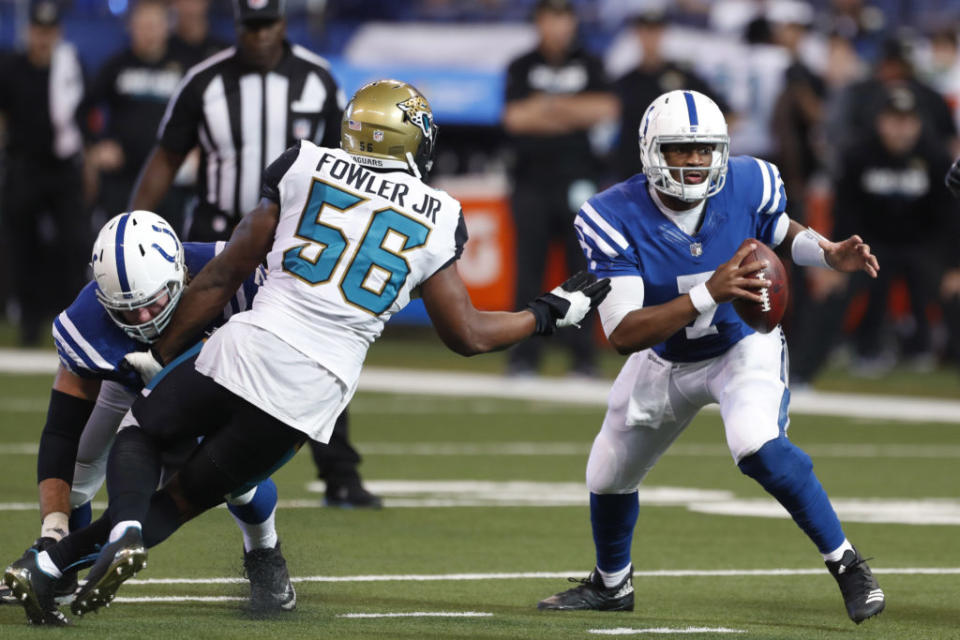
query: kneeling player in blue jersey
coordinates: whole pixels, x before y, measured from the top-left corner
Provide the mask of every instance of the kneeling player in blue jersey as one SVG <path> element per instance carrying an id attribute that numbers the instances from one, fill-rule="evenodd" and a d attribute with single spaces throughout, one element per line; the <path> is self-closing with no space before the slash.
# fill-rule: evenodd
<path id="1" fill-rule="evenodd" d="M 645 171 L 589 199 L 574 221 L 592 273 L 611 279 L 612 291 L 598 309 L 610 344 L 629 357 L 613 385 L 602 427 L 594 442 L 586 470 L 597 567 L 580 585 L 539 602 L 539 609 L 580 610 L 633 610 L 631 541 L 638 514 L 638 484 L 704 405 L 719 402 L 728 447 L 737 465 L 781 503 L 817 547 L 840 587 L 850 618 L 857 624 L 883 610 L 884 596 L 866 563 L 848 540 L 822 486 L 814 475 L 810 458 L 787 439 L 789 392 L 786 371 L 786 347 L 781 329 L 759 335 L 742 322 L 729 303 L 736 298 L 761 299 L 756 290 L 767 282 L 750 277 L 759 264 L 739 266 L 751 248 L 747 238 L 756 238 L 802 265 L 825 267 L 847 272 L 862 270 L 875 278 L 879 263 L 858 235 L 834 244 L 787 217 L 784 187 L 775 166 L 750 156 L 728 158 L 729 140 L 723 114 L 709 98 L 694 91 L 672 91 L 657 98 L 646 111 L 640 126 L 640 154 Z"/>
<path id="2" fill-rule="evenodd" d="M 191 273 L 198 273 L 223 247 L 225 243 L 181 243 L 170 225 L 161 217 L 145 210 L 117 215 L 102 228 L 94 245 L 91 262 L 95 278 L 54 321 L 53 334 L 60 359 L 39 448 L 38 483 L 42 520 L 40 536 L 25 554 L 34 554 L 52 547 L 71 530 L 81 529 L 91 522 L 90 502 L 105 481 L 107 454 L 123 417 L 144 385 L 139 375 L 123 363 L 124 354 L 145 350 L 158 339 L 170 320 Z M 274 516 L 278 494 L 272 480 L 267 479 L 246 493 L 228 498 L 228 507 L 244 534 L 244 566 L 251 583 L 251 609 L 259 611 L 294 608 L 295 596 L 278 543 Z M 245 280 L 218 318 L 211 322 L 204 334 L 223 324 L 233 313 L 249 309 L 264 274 L 260 269 Z M 64 571 L 56 586 L 59 599 L 70 599 L 77 586 L 77 570 Z M 168 459 L 168 470 L 176 465 L 177 459 Z M 189 449 L 174 454 L 180 458 L 189 453 Z"/>

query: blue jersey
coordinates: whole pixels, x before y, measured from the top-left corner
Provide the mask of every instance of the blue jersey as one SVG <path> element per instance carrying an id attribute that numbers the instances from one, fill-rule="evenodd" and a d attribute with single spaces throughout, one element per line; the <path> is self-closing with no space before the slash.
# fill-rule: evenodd
<path id="1" fill-rule="evenodd" d="M 148 346 L 131 338 L 115 323 L 96 297 L 96 282 L 92 281 L 85 286 L 72 304 L 53 321 L 53 334 L 61 364 L 71 372 L 81 377 L 116 381 L 138 391 L 143 386 L 138 373 L 118 368 L 123 356 L 132 351 L 146 350 Z M 205 329 L 205 335 L 226 322 L 229 317 L 235 313 L 248 310 L 264 276 L 263 268 L 259 268 L 247 278 L 224 309 L 222 314 Z M 221 251 L 225 242 L 211 243 L 184 243 L 185 261 L 188 273 L 195 275 L 216 255 Z"/>
<path id="2" fill-rule="evenodd" d="M 729 158 L 726 182 L 721 191 L 707 200 L 701 227 L 694 235 L 688 235 L 658 209 L 649 192 L 646 176 L 639 174 L 596 195 L 586 202 L 576 218 L 575 225 L 591 271 L 599 277 L 640 276 L 644 282 L 644 307 L 663 304 L 685 293 L 698 284 L 706 281 L 717 267 L 730 259 L 745 239 L 755 238 L 769 245 L 773 244 L 775 230 L 786 206 L 786 197 L 777 167 L 747 155 Z M 752 331 L 738 316 L 730 303 L 718 304 L 714 314 L 701 314 L 695 321 L 653 349 L 670 361 L 691 362 L 719 356 Z"/>

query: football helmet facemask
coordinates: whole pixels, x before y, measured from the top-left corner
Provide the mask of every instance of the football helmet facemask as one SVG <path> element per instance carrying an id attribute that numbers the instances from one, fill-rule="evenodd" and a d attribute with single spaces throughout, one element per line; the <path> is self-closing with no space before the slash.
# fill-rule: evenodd
<path id="1" fill-rule="evenodd" d="M 173 229 L 163 218 L 152 212 L 138 210 L 114 216 L 100 231 L 94 244 L 91 265 L 96 283 L 96 296 L 114 322 L 131 338 L 147 344 L 155 342 L 171 319 L 186 283 L 186 270 L 183 246 Z M 165 295 L 169 297 L 166 306 L 152 319 L 140 324 L 131 324 L 123 316 L 123 311 L 134 311 L 158 303 Z"/>
<path id="2" fill-rule="evenodd" d="M 729 138 L 725 118 L 716 103 L 704 94 L 688 90 L 675 90 L 662 95 L 653 101 L 646 111 L 639 127 L 639 148 L 643 170 L 651 185 L 659 191 L 687 202 L 696 202 L 716 194 L 723 188 L 727 172 L 729 152 Z M 661 147 L 671 144 L 686 144 L 699 143 L 713 145 L 712 159 L 708 166 L 692 167 L 668 166 Z M 701 171 L 707 173 L 707 179 L 697 184 L 687 184 L 684 175 L 686 171 Z M 677 172 L 679 180 L 672 173 Z"/>
<path id="3" fill-rule="evenodd" d="M 341 147 L 362 164 L 373 167 L 406 171 L 425 180 L 433 166 L 438 130 L 430 106 L 425 97 L 411 85 L 397 80 L 378 80 L 365 85 L 356 92 L 344 111 L 341 127 Z"/>

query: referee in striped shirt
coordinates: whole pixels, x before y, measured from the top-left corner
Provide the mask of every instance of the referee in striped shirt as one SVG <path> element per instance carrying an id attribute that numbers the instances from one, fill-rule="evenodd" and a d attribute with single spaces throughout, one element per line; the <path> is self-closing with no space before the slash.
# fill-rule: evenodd
<path id="1" fill-rule="evenodd" d="M 259 199 L 263 169 L 301 138 L 325 147 L 339 148 L 341 117 L 346 98 L 336 85 L 325 59 L 287 41 L 283 0 L 234 0 L 238 44 L 211 56 L 189 70 L 169 102 L 160 125 L 155 146 L 142 169 L 130 200 L 129 209 L 156 210 L 189 152 L 199 144 L 200 150 L 196 203 L 188 214 L 183 236 L 188 241 L 227 240 L 243 215 L 255 207 Z M 311 444 L 320 477 L 327 483 L 326 503 L 333 506 L 380 507 L 380 499 L 363 488 L 357 468 L 361 458 L 349 442 L 346 410 L 339 418 L 329 445 Z"/>

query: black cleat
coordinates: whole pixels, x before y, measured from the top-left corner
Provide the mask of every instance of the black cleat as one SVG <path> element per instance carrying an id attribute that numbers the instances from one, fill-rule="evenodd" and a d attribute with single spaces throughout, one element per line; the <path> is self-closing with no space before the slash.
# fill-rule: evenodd
<path id="1" fill-rule="evenodd" d="M 609 588 L 605 587 L 601 576 L 596 568 L 584 579 L 569 578 L 569 582 L 577 582 L 581 585 L 554 595 L 539 602 L 537 608 L 543 610 L 587 610 L 610 611 L 634 611 L 634 589 L 632 583 L 633 568 L 631 564 L 629 573 L 619 585 Z"/>
<path id="2" fill-rule="evenodd" d="M 885 597 L 883 592 L 866 562 L 855 549 L 845 551 L 840 561 L 833 562 L 829 561 L 825 563 L 829 571 L 837 581 L 843 597 L 849 617 L 857 624 L 880 613 L 885 608 Z"/>
<path id="3" fill-rule="evenodd" d="M 30 624 L 60 626 L 66 626 L 71 622 L 57 607 L 54 596 L 57 579 L 43 572 L 37 564 L 37 551 L 31 548 L 19 559 L 5 569 L 3 581 L 13 598 L 23 606 Z"/>
<path id="4" fill-rule="evenodd" d="M 273 549 L 255 549 L 244 553 L 244 572 L 250 581 L 251 593 L 249 603 L 249 612 L 257 614 L 266 614 L 284 611 L 292 611 L 296 605 L 296 594 L 288 573 L 285 560 L 280 549 L 279 541 Z"/>
<path id="5" fill-rule="evenodd" d="M 54 598 L 57 604 L 61 605 L 65 604 L 69 604 L 72 600 L 78 587 L 77 570 L 71 570 L 57 579 L 54 588 Z M 23 557 L 25 557 L 34 551 L 38 552 L 45 551 L 57 544 L 57 539 L 47 536 L 36 539 L 33 545 L 26 550 Z M 0 600 L 5 596 L 0 589 L 0 591 Z"/>
<path id="6" fill-rule="evenodd" d="M 108 544 L 101 550 L 98 558 L 91 568 L 87 576 L 85 585 L 78 591 L 71 605 L 72 612 L 79 616 L 109 605 L 122 583 L 134 576 L 147 565 L 147 550 L 144 544 L 140 528 L 129 526 L 122 536 L 114 542 Z"/>
<path id="7" fill-rule="evenodd" d="M 366 490 L 358 478 L 344 482 L 328 481 L 326 486 L 324 504 L 327 506 L 343 508 L 359 508 L 378 509 L 382 507 L 382 498 Z"/>

